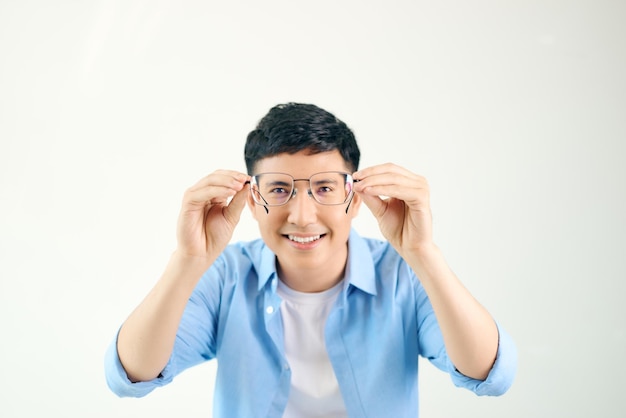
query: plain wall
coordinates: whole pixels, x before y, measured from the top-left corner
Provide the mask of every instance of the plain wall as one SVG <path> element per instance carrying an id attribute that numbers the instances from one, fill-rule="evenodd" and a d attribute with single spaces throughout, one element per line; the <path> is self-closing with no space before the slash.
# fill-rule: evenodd
<path id="1" fill-rule="evenodd" d="M 457 275 L 517 341 L 520 371 L 511 390 L 500 398 L 481 398 L 453 386 L 449 377 L 422 360 L 420 383 L 421 417 L 622 417 L 626 343 L 625 307 L 626 227 L 626 3 L 622 1 L 315 1 L 4 1 L 0 1 L 0 357 L 0 415 L 4 417 L 60 416 L 67 417 L 210 417 L 215 362 L 182 373 L 172 384 L 141 399 L 119 399 L 105 387 L 102 355 L 121 323 L 155 283 L 175 246 L 175 222 L 184 189 L 219 167 L 245 171 L 242 154 L 245 136 L 272 105 L 288 101 L 313 102 L 336 114 L 355 131 L 362 151 L 362 167 L 392 161 L 426 177 L 431 183 L 435 238 Z M 381 237 L 371 215 L 364 206 L 354 226 L 364 235 Z M 233 240 L 257 238 L 257 227 L 246 210 Z"/>

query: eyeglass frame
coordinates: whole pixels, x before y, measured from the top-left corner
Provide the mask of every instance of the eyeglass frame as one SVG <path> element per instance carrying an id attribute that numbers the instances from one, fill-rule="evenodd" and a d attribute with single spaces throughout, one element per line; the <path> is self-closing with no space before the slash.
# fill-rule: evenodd
<path id="1" fill-rule="evenodd" d="M 345 211 L 347 215 L 352 200 L 354 196 L 354 190 L 351 188 L 350 192 L 343 202 L 339 203 L 323 203 L 316 199 L 313 194 L 311 188 L 311 178 L 319 174 L 331 173 L 344 175 L 351 180 L 351 184 L 361 181 L 357 179 L 354 179 L 350 173 L 339 171 L 323 171 L 321 172 L 314 173 L 308 178 L 303 178 L 297 179 L 288 173 L 278 172 L 265 172 L 252 175 L 251 179 L 261 175 L 272 174 L 279 174 L 289 176 L 292 180 L 292 190 L 288 198 L 283 203 L 277 204 L 269 204 L 265 199 L 260 192 L 258 194 L 265 203 L 265 204 L 260 203 L 255 199 L 252 188 L 250 186 L 250 194 L 255 204 L 263 206 L 267 213 L 269 213 L 268 207 L 276 207 L 283 206 L 290 202 L 297 192 L 296 183 L 298 181 L 306 181 L 309 183 L 307 191 L 307 194 L 317 203 L 324 206 L 336 206 L 348 203 Z M 246 181 L 245 184 L 250 184 L 252 187 L 252 181 Z"/>

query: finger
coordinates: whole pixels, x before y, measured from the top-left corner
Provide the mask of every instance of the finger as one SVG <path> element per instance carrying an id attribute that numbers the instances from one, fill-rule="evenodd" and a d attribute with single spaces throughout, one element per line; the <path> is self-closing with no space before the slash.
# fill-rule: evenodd
<path id="1" fill-rule="evenodd" d="M 249 192 L 249 186 L 245 186 L 242 190 L 238 191 L 231 200 L 227 207 L 224 208 L 224 215 L 227 220 L 233 225 L 238 223 L 242 212 L 246 204 L 247 196 Z"/>
<path id="2" fill-rule="evenodd" d="M 197 190 L 211 185 L 227 187 L 232 187 L 239 191 L 247 180 L 248 181 L 250 176 L 241 172 L 230 170 L 216 170 L 216 171 L 202 178 L 189 188 L 191 190 Z"/>
<path id="3" fill-rule="evenodd" d="M 378 219 L 383 216 L 386 210 L 387 205 L 385 201 L 376 195 L 364 194 L 358 193 L 364 203 L 372 213 L 374 217 Z"/>
<path id="4" fill-rule="evenodd" d="M 356 180 L 361 180 L 371 176 L 375 176 L 387 173 L 388 174 L 393 173 L 410 177 L 415 176 L 415 174 L 408 170 L 400 166 L 396 165 L 392 163 L 387 163 L 368 167 L 357 171 L 352 175 Z"/>
<path id="5" fill-rule="evenodd" d="M 429 197 L 429 191 L 427 187 L 412 185 L 408 186 L 397 184 L 385 184 L 381 185 L 366 186 L 363 190 L 359 191 L 361 195 L 367 195 L 383 197 L 389 197 L 399 199 L 408 202 L 423 200 Z"/>
<path id="6" fill-rule="evenodd" d="M 378 166 L 362 171 L 366 174 L 369 173 L 369 175 L 362 177 L 354 186 L 355 191 L 360 193 L 397 198 L 403 200 L 407 200 L 422 199 L 424 195 L 428 195 L 429 186 L 425 178 L 415 174 L 396 166 L 391 167 L 396 171 L 382 171 L 386 167 Z"/>
<path id="7" fill-rule="evenodd" d="M 238 192 L 244 189 L 245 183 L 249 180 L 249 176 L 244 174 L 232 171 L 228 171 L 221 170 L 203 178 L 193 186 L 186 191 L 184 201 L 193 204 L 209 204 L 224 203 Z"/>
<path id="8" fill-rule="evenodd" d="M 355 184 L 355 190 L 362 190 L 367 187 L 379 185 L 390 185 L 397 184 L 409 187 L 414 184 L 426 183 L 426 179 L 401 167 L 390 164 L 383 164 L 385 165 L 374 166 L 356 172 L 352 175 L 357 181 Z"/>
<path id="9" fill-rule="evenodd" d="M 199 205 L 203 206 L 221 203 L 226 203 L 228 199 L 235 195 L 239 191 L 229 187 L 211 185 L 213 186 L 207 186 L 203 188 L 195 190 L 190 189 L 186 191 L 183 200 L 184 205 L 188 204 L 195 206 Z"/>

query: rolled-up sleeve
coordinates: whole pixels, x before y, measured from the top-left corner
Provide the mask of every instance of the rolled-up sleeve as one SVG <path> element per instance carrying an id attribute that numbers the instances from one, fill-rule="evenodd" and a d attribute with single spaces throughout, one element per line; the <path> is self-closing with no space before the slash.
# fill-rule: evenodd
<path id="1" fill-rule="evenodd" d="M 446 366 L 454 384 L 459 387 L 463 387 L 468 389 L 479 395 L 498 396 L 503 394 L 511 387 L 517 371 L 517 351 L 515 343 L 509 334 L 497 324 L 499 338 L 498 343 L 498 348 L 495 361 L 490 372 L 485 380 L 479 380 L 468 377 L 458 372 L 448 357 Z"/>
<path id="2" fill-rule="evenodd" d="M 121 363 L 117 349 L 117 336 L 109 346 L 105 354 L 105 374 L 107 385 L 115 394 L 121 397 L 142 397 L 153 391 L 157 387 L 163 386 L 171 382 L 174 376 L 170 371 L 172 368 L 171 359 L 162 372 L 158 377 L 150 381 L 134 382 L 130 381 L 124 368 Z"/>

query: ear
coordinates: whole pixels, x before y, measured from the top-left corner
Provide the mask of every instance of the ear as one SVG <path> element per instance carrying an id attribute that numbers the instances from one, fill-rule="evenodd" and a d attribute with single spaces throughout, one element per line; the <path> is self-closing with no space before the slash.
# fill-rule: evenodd
<path id="1" fill-rule="evenodd" d="M 253 218 L 258 222 L 257 215 L 257 206 L 252 197 L 252 193 L 248 193 L 247 196 L 247 204 L 249 208 Z"/>
<path id="2" fill-rule="evenodd" d="M 362 201 L 360 194 L 354 193 L 352 197 L 352 199 L 348 212 L 348 217 L 349 215 L 351 219 L 354 219 L 358 214 Z"/>

